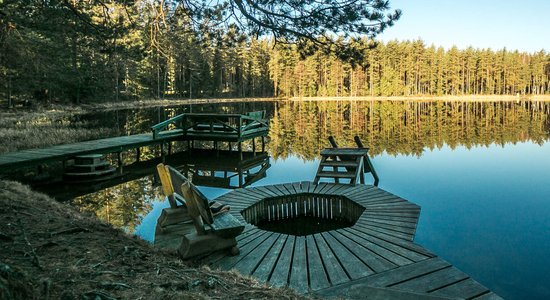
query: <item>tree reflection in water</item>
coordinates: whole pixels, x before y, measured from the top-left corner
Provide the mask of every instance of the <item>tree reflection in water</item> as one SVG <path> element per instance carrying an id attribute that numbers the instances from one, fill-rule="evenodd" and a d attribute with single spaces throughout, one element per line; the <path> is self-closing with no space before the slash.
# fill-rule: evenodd
<path id="1" fill-rule="evenodd" d="M 515 102 L 373 101 L 280 101 L 231 106 L 219 105 L 221 112 L 243 113 L 248 110 L 265 109 L 271 119 L 267 150 L 274 159 L 286 158 L 293 155 L 305 160 L 313 160 L 318 158 L 320 150 L 328 146 L 327 137 L 333 134 L 340 146 L 355 147 L 353 136 L 358 135 L 370 149 L 371 157 L 385 152 L 392 155 L 400 154 L 421 156 L 426 149 L 440 148 L 446 145 L 453 149 L 459 146 L 474 147 L 531 141 L 540 144 L 548 140 L 550 131 L 550 103 L 521 101 Z M 102 219 L 129 232 L 134 232 L 144 218 L 153 208 L 153 202 L 164 198 L 159 188 L 153 187 L 153 175 L 139 179 L 76 198 L 72 201 L 83 210 L 92 212 Z M 124 116 L 121 126 L 126 134 L 146 132 L 153 118 L 152 114 L 158 114 L 160 119 L 178 114 L 179 109 L 169 108 L 155 108 L 154 113 L 149 110 L 131 112 L 135 118 Z M 146 160 L 155 156 L 154 149 L 143 149 L 141 160 Z M 197 108 L 192 111 L 216 111 L 212 105 L 206 109 Z M 128 164 L 134 158 L 127 156 Z"/>

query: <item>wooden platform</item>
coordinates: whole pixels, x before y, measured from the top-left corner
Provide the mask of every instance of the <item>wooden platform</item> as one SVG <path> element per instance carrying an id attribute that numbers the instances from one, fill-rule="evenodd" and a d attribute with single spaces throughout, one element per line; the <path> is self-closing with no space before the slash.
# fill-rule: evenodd
<path id="1" fill-rule="evenodd" d="M 10 168 L 16 168 L 33 166 L 54 161 L 62 161 L 79 155 L 115 153 L 124 151 L 140 147 L 160 144 L 181 139 L 181 132 L 175 131 L 158 136 L 154 139 L 151 133 L 126 136 L 87 141 L 70 144 L 60 145 L 39 149 L 32 149 L 7 153 L 0 155 L 0 172 L 10 170 Z"/>
<path id="2" fill-rule="evenodd" d="M 175 130 L 181 132 L 183 140 L 194 141 L 206 141 L 241 142 L 252 139 L 256 137 L 266 137 L 269 131 L 269 123 L 265 116 L 265 111 L 258 111 L 245 114 L 196 113 L 186 113 L 179 115 L 155 125 L 151 127 L 153 135 L 156 138 L 170 133 Z"/>
<path id="3" fill-rule="evenodd" d="M 364 299 L 368 295 L 376 299 L 398 298 L 403 299 L 501 299 L 499 297 L 467 275 L 429 251 L 413 242 L 421 207 L 374 186 L 325 183 L 315 184 L 308 182 L 300 182 L 235 190 L 216 199 L 231 205 L 231 213 L 242 222 L 247 222 L 241 212 L 255 204 L 258 209 L 245 211 L 248 215 L 257 215 L 254 211 L 277 211 L 284 217 L 291 217 L 292 212 L 307 211 L 311 203 L 279 202 L 274 206 L 257 206 L 266 199 L 281 199 L 290 195 L 313 195 L 314 202 L 313 211 L 318 211 L 318 217 L 328 217 L 340 211 L 338 204 L 328 203 L 331 195 L 343 196 L 361 205 L 364 209 L 355 225 L 347 228 L 304 236 L 296 236 L 265 231 L 249 224 L 237 239 L 241 252 L 239 256 L 228 256 L 224 253 L 213 254 L 204 258 L 202 262 L 212 267 L 226 270 L 235 269 L 245 275 L 250 275 L 273 286 L 289 286 L 302 293 L 312 293 L 322 297 L 328 297 Z M 167 247 L 177 244 L 177 234 L 159 236 L 158 245 Z"/>

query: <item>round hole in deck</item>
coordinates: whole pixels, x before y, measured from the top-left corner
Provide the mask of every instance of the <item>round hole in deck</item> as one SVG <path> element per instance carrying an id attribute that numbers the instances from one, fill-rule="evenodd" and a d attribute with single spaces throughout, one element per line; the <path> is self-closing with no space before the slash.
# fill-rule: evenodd
<path id="1" fill-rule="evenodd" d="M 240 212 L 247 222 L 263 230 L 298 236 L 304 236 L 349 227 L 353 226 L 362 214 L 365 208 L 344 196 L 320 194 L 301 193 L 290 195 L 265 198 Z"/>

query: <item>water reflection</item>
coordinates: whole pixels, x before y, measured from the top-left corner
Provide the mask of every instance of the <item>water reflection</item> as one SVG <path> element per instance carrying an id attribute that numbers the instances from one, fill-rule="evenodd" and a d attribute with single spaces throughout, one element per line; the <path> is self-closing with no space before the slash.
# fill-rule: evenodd
<path id="1" fill-rule="evenodd" d="M 371 157 L 382 154 L 421 156 L 424 151 L 447 146 L 452 150 L 461 145 L 467 148 L 528 141 L 540 144 L 547 140 L 550 132 L 550 104 L 541 102 L 464 102 L 322 101 L 318 102 L 296 101 L 277 102 L 212 104 L 180 107 L 161 107 L 152 109 L 111 111 L 93 115 L 85 115 L 80 118 L 96 118 L 97 124 L 105 125 L 108 119 L 127 134 L 147 132 L 151 124 L 186 111 L 242 113 L 248 110 L 266 109 L 271 120 L 267 148 L 271 156 L 277 160 L 298 157 L 306 161 L 316 160 L 321 149 L 327 146 L 327 136 L 334 135 L 341 146 L 354 146 L 353 136 L 358 134 L 370 148 Z M 142 148 L 139 160 L 148 162 L 127 167 L 129 175 L 106 183 L 87 186 L 83 189 L 63 189 L 67 194 L 58 198 L 76 197 L 74 202 L 84 210 L 94 212 L 101 218 L 119 227 L 125 228 L 131 232 L 140 224 L 141 218 L 151 211 L 151 199 L 159 199 L 159 191 L 154 188 L 154 165 L 159 162 L 157 148 Z M 270 173 L 266 171 L 271 165 L 267 154 L 247 155 L 241 160 L 237 159 L 238 155 L 225 153 L 220 156 L 208 151 L 196 152 L 191 156 L 185 155 L 175 156 L 169 160 L 198 185 L 222 188 L 242 187 L 254 183 Z M 124 156 L 126 165 L 138 159 L 129 152 Z M 182 142 L 174 145 L 174 152 L 186 149 Z M 76 198 L 78 190 L 80 194 L 91 193 Z M 284 183 L 286 178 L 277 178 Z M 86 124 L 93 123 L 87 119 Z"/>
<path id="2" fill-rule="evenodd" d="M 276 107 L 271 122 L 269 151 L 274 158 L 285 157 L 295 154 L 307 160 L 317 158 L 320 150 L 325 147 L 328 136 L 332 135 L 336 137 L 338 144 L 344 147 L 355 147 L 353 136 L 358 135 L 370 149 L 371 155 L 378 155 L 384 152 L 394 155 L 401 154 L 420 156 L 425 149 L 440 148 L 444 145 L 448 145 L 453 149 L 458 146 L 463 145 L 469 148 L 473 146 L 531 141 L 540 144 L 548 139 L 550 124 L 548 116 L 550 112 L 550 103 L 540 102 L 467 102 L 371 101 L 337 101 L 305 102 L 298 101 L 294 102 L 279 103 Z"/>
<path id="3" fill-rule="evenodd" d="M 237 151 L 230 151 L 202 150 L 194 149 L 192 153 L 188 155 L 186 160 L 180 166 L 175 166 L 180 172 L 192 181 L 195 185 L 221 188 L 228 189 L 239 188 L 248 186 L 266 177 L 266 171 L 271 167 L 269 155 L 265 153 L 242 152 L 242 157 Z"/>

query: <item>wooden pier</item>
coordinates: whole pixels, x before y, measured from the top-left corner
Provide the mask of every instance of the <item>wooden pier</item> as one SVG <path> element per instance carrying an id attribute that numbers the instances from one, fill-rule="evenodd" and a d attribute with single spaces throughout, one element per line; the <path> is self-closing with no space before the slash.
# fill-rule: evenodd
<path id="1" fill-rule="evenodd" d="M 21 151 L 5 153 L 0 155 L 0 172 L 12 170 L 17 168 L 37 166 L 43 164 L 58 161 L 64 161 L 79 155 L 96 154 L 120 153 L 128 150 L 137 149 L 141 147 L 164 144 L 177 140 L 181 140 L 181 134 L 175 132 L 155 138 L 149 133 L 118 137 L 87 141 L 76 143 L 52 146 L 47 148 L 37 149 L 30 149 Z"/>
<path id="2" fill-rule="evenodd" d="M 125 151 L 136 149 L 139 157 L 139 147 L 161 145 L 161 154 L 164 155 L 163 145 L 168 144 L 169 153 L 172 141 L 188 141 L 190 144 L 188 148 L 193 148 L 193 141 L 213 141 L 215 150 L 218 142 L 228 142 L 231 151 L 231 142 L 236 142 L 238 146 L 238 152 L 242 155 L 242 142 L 252 139 L 252 151 L 256 152 L 254 138 L 261 137 L 262 147 L 261 151 L 265 152 L 265 137 L 269 131 L 268 123 L 263 110 L 242 115 L 236 114 L 183 114 L 152 126 L 150 133 L 108 138 L 55 146 L 39 149 L 31 149 L 20 151 L 0 154 L 0 173 L 10 171 L 23 167 L 31 167 L 57 161 L 63 162 L 78 156 L 90 154 L 98 154 L 121 153 Z M 119 154 L 119 167 L 122 163 L 122 159 Z"/>
<path id="3" fill-rule="evenodd" d="M 236 269 L 242 274 L 252 276 L 273 286 L 288 286 L 302 293 L 310 293 L 322 297 L 361 299 L 371 295 L 375 299 L 399 298 L 404 299 L 501 299 L 499 297 L 467 275 L 413 241 L 421 207 L 374 186 L 325 183 L 298 182 L 285 184 L 239 189 L 214 199 L 231 205 L 231 213 L 246 226 L 245 231 L 237 238 L 240 255 L 227 257 L 227 253 L 215 253 L 203 258 L 202 263 L 224 270 Z M 264 230 L 254 225 L 263 220 L 287 220 L 300 215 L 311 216 L 323 220 L 342 218 L 357 218 L 356 222 L 350 227 L 302 236 L 281 233 Z M 173 225 L 172 229 L 156 236 L 155 245 L 165 248 L 175 248 L 179 246 L 179 241 L 186 230 L 184 226 Z"/>

